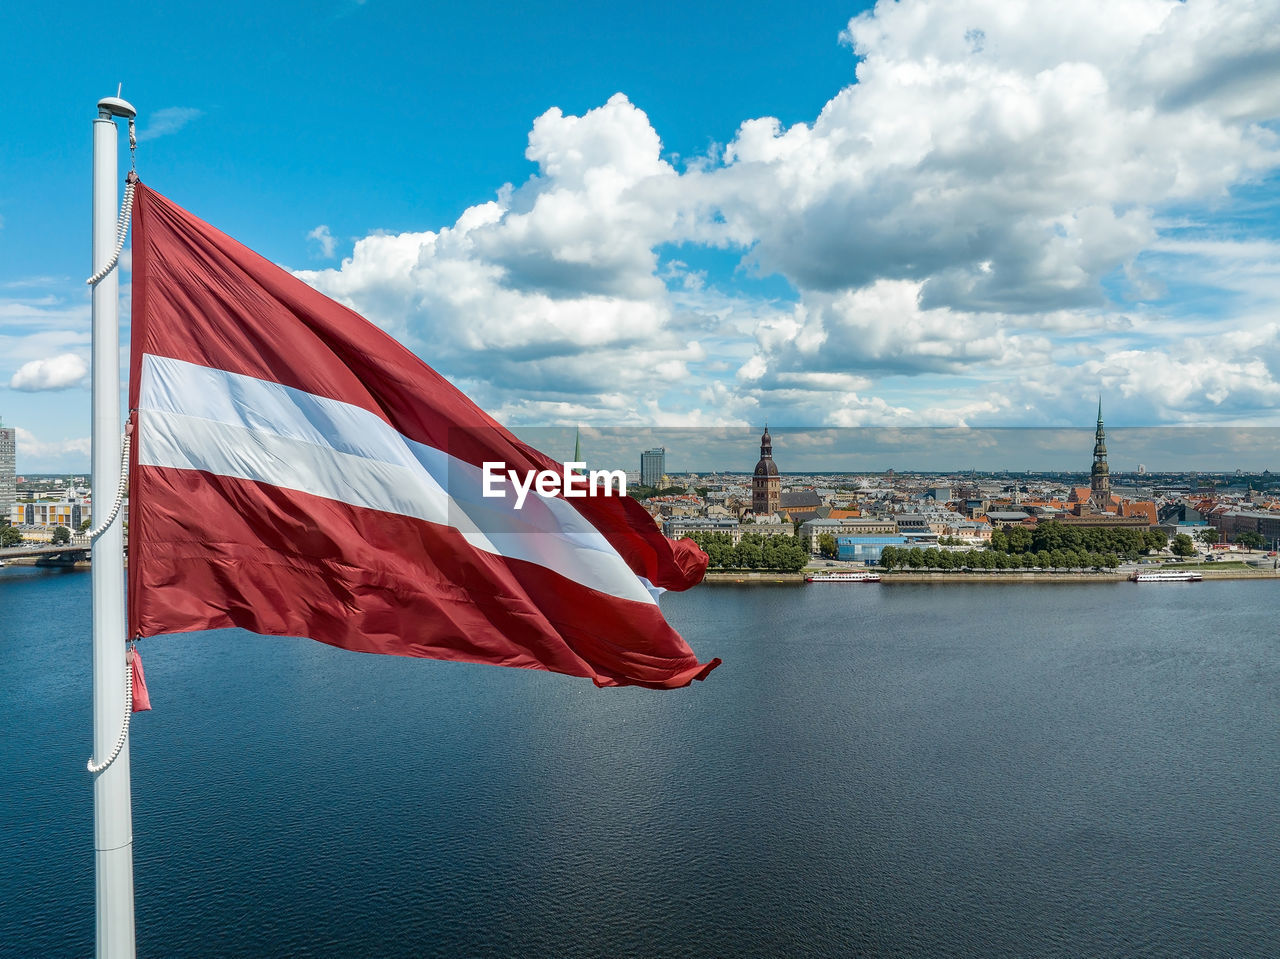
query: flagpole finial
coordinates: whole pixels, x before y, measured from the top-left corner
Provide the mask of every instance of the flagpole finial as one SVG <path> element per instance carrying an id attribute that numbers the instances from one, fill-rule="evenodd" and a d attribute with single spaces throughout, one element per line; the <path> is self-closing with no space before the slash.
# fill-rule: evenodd
<path id="1" fill-rule="evenodd" d="M 102 98 L 98 102 L 99 117 L 106 119 L 117 117 L 133 120 L 136 116 L 137 112 L 133 105 L 118 96 Z"/>

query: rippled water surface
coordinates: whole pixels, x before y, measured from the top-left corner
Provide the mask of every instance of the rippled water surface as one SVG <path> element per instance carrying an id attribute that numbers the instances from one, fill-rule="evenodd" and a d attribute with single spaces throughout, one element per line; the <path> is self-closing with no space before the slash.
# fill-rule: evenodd
<path id="1" fill-rule="evenodd" d="M 266 639 L 232 631 L 150 640 L 142 646 L 154 710 L 137 718 L 132 746 L 138 938 L 140 956 L 1280 956 L 1280 653 L 1274 581 L 1158 585 L 706 587 L 663 598 L 663 608 L 701 655 L 726 661 L 705 683 L 684 691 L 596 690 L 589 682 L 533 672 L 350 654 L 305 640 Z M 83 767 L 91 745 L 87 574 L 0 569 L 0 764 L 0 955 L 81 956 L 93 953 L 92 788 Z"/>

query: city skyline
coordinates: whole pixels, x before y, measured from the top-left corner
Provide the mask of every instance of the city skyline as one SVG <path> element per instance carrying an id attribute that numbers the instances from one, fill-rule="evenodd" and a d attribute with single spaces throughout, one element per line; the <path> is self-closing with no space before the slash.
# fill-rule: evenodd
<path id="1" fill-rule="evenodd" d="M 1095 440 L 1095 424 L 1070 428 L 879 428 L 769 427 L 779 472 L 784 476 L 817 473 L 898 472 L 1074 472 L 1089 476 Z M 750 474 L 759 458 L 761 426 L 731 427 L 579 427 L 517 428 L 520 437 L 553 457 L 567 457 L 579 441 L 583 459 L 593 466 L 621 467 L 633 471 L 641 451 L 662 446 L 668 474 L 723 472 Z M 1136 473 L 1140 465 L 1148 472 L 1263 472 L 1280 470 L 1280 427 L 1207 427 L 1113 428 L 1107 423 L 1111 473 Z"/>
<path id="2" fill-rule="evenodd" d="M 885 428 L 769 427 L 780 459 L 778 470 L 783 477 L 869 473 L 984 474 L 1073 473 L 1088 478 L 1095 428 Z M 644 454 L 661 452 L 662 472 L 668 475 L 723 473 L 750 476 L 759 453 L 760 427 L 594 427 L 580 426 L 516 428 L 514 432 L 523 440 L 562 462 L 585 461 L 591 466 L 625 470 L 639 477 Z M 1280 427 L 1212 427 L 1108 428 L 1111 475 L 1131 475 L 1167 473 L 1249 474 L 1275 473 L 1280 463 Z M 87 469 L 75 470 L 17 470 L 17 476 L 87 476 Z"/>
<path id="3" fill-rule="evenodd" d="M 88 133 L 96 98 L 122 91 L 139 108 L 139 169 L 145 182 L 393 333 L 507 426 L 576 423 L 800 427 L 1071 427 L 1087 422 L 1099 390 L 1110 397 L 1109 428 L 1280 424 L 1280 136 L 1280 14 L 1272 6 L 1209 0 L 1076 3 L 1048 29 L 1034 2 L 819 3 L 790 18 L 763 4 L 626 11 L 494 4 L 488 12 L 426 11 L 395 2 L 336 0 L 327 8 L 232 4 L 217 43 L 198 48 L 172 39 L 202 34 L 198 12 L 164 8 L 132 16 L 130 57 L 82 33 L 87 4 L 14 10 L 14 32 L 27 38 L 3 68 L 12 97 L 40 106 L 11 136 L 0 170 L 25 188 L 0 202 L 0 412 L 18 431 L 20 473 L 88 469 Z M 297 72 L 281 71 L 284 35 Z M 128 313 L 128 256 L 120 279 Z"/>

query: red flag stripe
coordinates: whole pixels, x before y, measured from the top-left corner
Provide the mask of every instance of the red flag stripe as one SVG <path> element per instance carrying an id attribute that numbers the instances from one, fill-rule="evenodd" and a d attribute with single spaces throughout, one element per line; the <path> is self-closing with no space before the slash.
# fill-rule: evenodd
<path id="1" fill-rule="evenodd" d="M 553 468 L 558 464 L 514 437 L 408 349 L 346 307 L 335 302 L 139 182 L 135 194 L 133 234 L 133 312 L 130 406 L 137 408 L 143 355 L 163 357 L 276 383 L 361 408 L 391 425 L 404 436 L 479 467 L 485 460 L 502 461 L 519 470 Z M 671 544 L 640 505 L 629 499 L 603 504 L 595 498 L 571 503 L 607 539 L 636 574 L 663 588 L 685 590 L 702 579 L 707 559 L 690 540 Z"/>
<path id="2" fill-rule="evenodd" d="M 129 608 L 131 634 L 145 636 L 234 625 L 262 633 L 300 635 L 354 650 L 518 666 L 588 676 L 601 685 L 681 686 L 706 675 L 719 661 L 702 664 L 661 615 L 650 587 L 685 589 L 701 580 L 707 558 L 693 543 L 668 541 L 640 505 L 628 497 L 532 500 L 519 512 L 508 501 L 477 498 L 477 467 L 494 460 L 520 472 L 560 467 L 507 432 L 420 360 L 380 330 L 140 184 L 135 199 L 130 405 L 137 413 L 131 480 Z"/>
<path id="3" fill-rule="evenodd" d="M 510 483 L 501 488 L 504 498 L 484 497 L 481 470 L 442 451 L 408 440 L 383 420 L 361 409 L 277 384 L 166 358 L 145 356 L 141 368 L 138 464 L 198 470 L 260 482 L 454 527 L 476 548 L 537 563 L 601 592 L 643 602 L 653 602 L 650 591 L 623 560 L 609 542 L 563 499 L 530 493 L 520 506 Z"/>
<path id="4" fill-rule="evenodd" d="M 139 479 L 151 492 L 147 534 L 136 548 L 138 586 L 148 596 L 137 626 L 141 635 L 240 626 L 264 634 L 303 636 L 352 650 L 541 669 L 592 678 L 598 685 L 682 686 L 712 669 L 690 653 L 669 655 L 671 630 L 655 605 L 608 597 L 538 565 L 476 550 L 455 529 L 260 483 L 194 471 L 141 466 Z"/>

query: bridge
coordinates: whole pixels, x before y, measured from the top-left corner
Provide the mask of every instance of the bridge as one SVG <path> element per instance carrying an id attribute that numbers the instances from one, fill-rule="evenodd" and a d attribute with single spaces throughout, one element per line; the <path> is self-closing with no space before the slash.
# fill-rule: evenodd
<path id="1" fill-rule="evenodd" d="M 0 562 L 15 559 L 36 558 L 36 566 L 68 566 L 90 559 L 91 543 L 82 537 L 73 537 L 72 542 L 64 545 L 36 544 L 27 544 L 9 548 L 0 548 Z"/>

